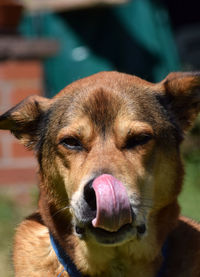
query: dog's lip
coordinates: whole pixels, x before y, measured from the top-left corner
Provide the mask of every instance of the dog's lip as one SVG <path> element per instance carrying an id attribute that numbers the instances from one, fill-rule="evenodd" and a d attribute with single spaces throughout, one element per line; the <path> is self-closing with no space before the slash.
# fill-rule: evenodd
<path id="1" fill-rule="evenodd" d="M 113 244 L 122 242 L 127 239 L 127 235 L 129 234 L 130 235 L 131 233 L 131 236 L 136 234 L 137 230 L 136 229 L 132 224 L 129 223 L 124 225 L 117 231 L 111 232 L 103 229 L 101 228 L 94 228 L 91 223 L 88 225 L 88 229 L 93 236 L 94 236 L 98 243 L 99 242 L 105 244 Z"/>
<path id="2" fill-rule="evenodd" d="M 75 227 L 75 232 L 79 237 L 80 238 L 86 240 L 90 238 L 92 238 L 98 243 L 108 245 L 118 245 L 125 242 L 129 241 L 135 238 L 141 238 L 145 234 L 147 229 L 146 224 L 147 223 L 137 224 L 137 222 L 125 224 L 119 230 L 115 231 L 108 231 L 104 229 L 96 227 L 93 226 L 91 222 L 90 223 L 88 222 L 88 223 L 83 225 L 77 224 L 73 227 Z"/>
<path id="3" fill-rule="evenodd" d="M 92 232 L 97 234 L 100 235 L 112 236 L 117 235 L 125 231 L 127 231 L 132 228 L 133 228 L 131 224 L 126 224 L 124 225 L 119 229 L 116 231 L 108 231 L 104 229 L 100 228 L 93 227 L 92 225 L 89 225 L 89 228 Z"/>

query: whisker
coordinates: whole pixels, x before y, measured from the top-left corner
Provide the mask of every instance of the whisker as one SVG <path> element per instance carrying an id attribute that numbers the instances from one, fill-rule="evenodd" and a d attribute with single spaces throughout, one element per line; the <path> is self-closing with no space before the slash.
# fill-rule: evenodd
<path id="1" fill-rule="evenodd" d="M 70 206 L 66 206 L 57 211 L 51 216 L 54 217 L 61 212 L 65 210 L 70 208 Z"/>
<path id="2" fill-rule="evenodd" d="M 151 208 L 154 206 L 150 205 L 140 204 L 136 205 L 132 204 L 134 205 L 130 205 L 134 208 L 140 208 L 138 209 L 147 208 Z"/>
<path id="3" fill-rule="evenodd" d="M 140 207 L 143 207 L 152 208 L 152 205 L 141 204 Z"/>

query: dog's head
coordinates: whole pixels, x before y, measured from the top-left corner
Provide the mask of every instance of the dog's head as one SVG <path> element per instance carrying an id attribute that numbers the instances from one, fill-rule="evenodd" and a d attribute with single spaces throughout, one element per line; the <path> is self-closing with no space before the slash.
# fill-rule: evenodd
<path id="1" fill-rule="evenodd" d="M 184 133 L 189 127 L 200 110 L 200 74 L 184 73 L 173 73 L 160 83 L 156 84 L 149 83 L 137 77 L 115 72 L 106 72 L 94 75 L 76 82 L 67 87 L 51 100 L 36 96 L 28 98 L 0 117 L 0 129 L 8 129 L 28 147 L 36 151 L 40 167 L 41 183 L 40 210 L 45 222 L 52 232 L 60 228 L 62 233 L 72 229 L 80 238 L 98 243 L 116 245 L 132 239 L 146 233 L 150 215 L 175 201 L 181 188 L 183 170 L 180 159 L 179 148 Z"/>

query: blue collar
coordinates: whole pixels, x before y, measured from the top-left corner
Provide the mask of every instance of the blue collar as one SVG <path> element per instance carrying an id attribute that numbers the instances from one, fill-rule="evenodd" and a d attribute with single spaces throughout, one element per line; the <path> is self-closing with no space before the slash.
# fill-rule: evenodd
<path id="1" fill-rule="evenodd" d="M 162 248 L 162 250 L 163 262 L 161 267 L 156 276 L 157 277 L 162 277 L 165 272 L 166 272 L 167 266 L 167 262 L 168 248 L 169 248 L 168 245 L 168 240 L 167 238 Z"/>
<path id="2" fill-rule="evenodd" d="M 54 238 L 52 234 L 50 234 L 50 238 L 51 244 L 54 250 L 59 261 L 63 266 L 65 271 L 69 274 L 70 277 L 81 277 L 81 274 L 76 267 L 74 263 L 73 263 L 71 259 L 68 255 L 59 244 L 55 238 Z M 61 275 L 64 271 L 62 271 L 57 277 L 61 276 Z"/>
<path id="3" fill-rule="evenodd" d="M 55 252 L 60 263 L 63 265 L 64 269 L 57 277 L 61 277 L 62 274 L 65 270 L 69 275 L 71 277 L 81 277 L 81 273 L 80 273 L 71 259 L 68 255 L 59 244 L 52 234 L 50 234 L 50 238 L 51 244 Z M 162 253 L 164 260 L 162 265 L 159 271 L 156 276 L 157 277 L 162 277 L 165 271 L 166 271 L 167 261 L 168 243 L 167 239 L 162 248 Z"/>

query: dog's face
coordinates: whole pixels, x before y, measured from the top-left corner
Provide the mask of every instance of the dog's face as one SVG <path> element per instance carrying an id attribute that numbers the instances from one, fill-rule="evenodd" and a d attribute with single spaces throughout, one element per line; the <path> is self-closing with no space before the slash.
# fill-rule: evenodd
<path id="1" fill-rule="evenodd" d="M 151 84 L 133 76 L 112 72 L 105 72 L 76 82 L 66 88 L 57 96 L 51 100 L 38 97 L 30 98 L 0 117 L 0 128 L 9 129 L 28 146 L 36 149 L 40 165 L 41 183 L 41 212 L 47 223 L 53 221 L 53 225 L 49 223 L 51 229 L 60 224 L 57 218 L 59 214 L 65 215 L 61 220 L 70 219 L 72 227 L 76 235 L 85 240 L 101 244 L 117 245 L 141 236 L 148 232 L 148 223 L 152 213 L 166 206 L 176 198 L 181 188 L 182 170 L 179 153 L 179 147 L 183 133 L 197 114 L 200 108 L 200 96 L 199 92 L 200 78 L 198 74 L 172 74 L 162 82 L 158 84 Z"/>

